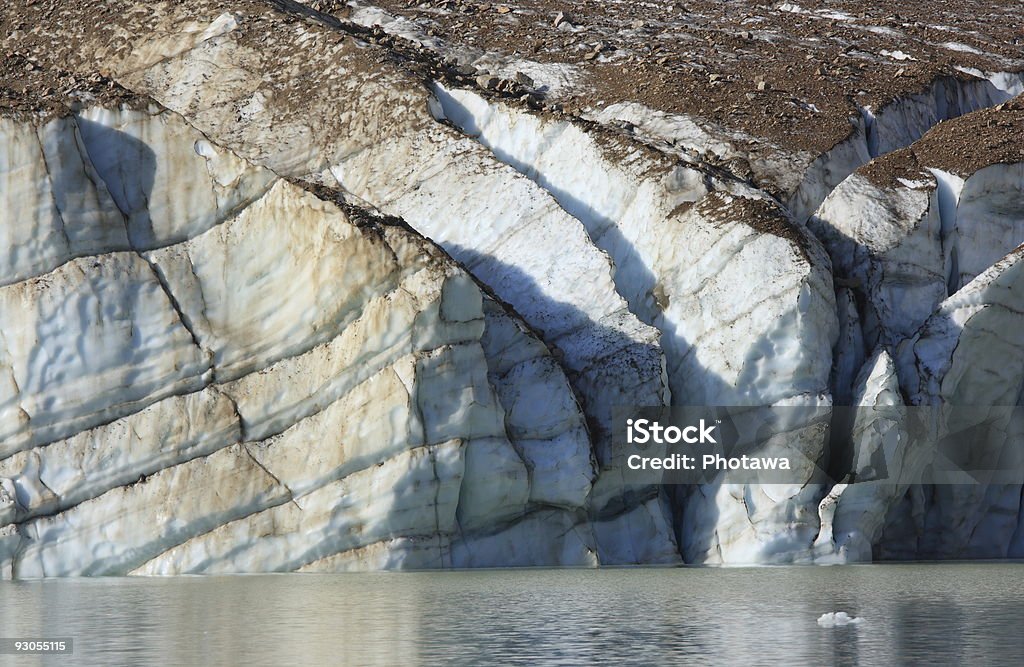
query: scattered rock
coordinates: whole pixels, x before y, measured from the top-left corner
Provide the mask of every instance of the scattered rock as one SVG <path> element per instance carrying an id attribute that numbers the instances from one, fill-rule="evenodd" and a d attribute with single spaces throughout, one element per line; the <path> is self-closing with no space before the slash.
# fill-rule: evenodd
<path id="1" fill-rule="evenodd" d="M 516 72 L 514 79 L 516 83 L 517 83 L 527 88 L 531 88 L 535 87 L 535 81 L 531 77 L 526 74 L 522 72 Z"/>
<path id="2" fill-rule="evenodd" d="M 484 73 L 476 78 L 476 82 L 479 87 L 491 90 L 496 89 L 500 81 L 498 77 Z"/>

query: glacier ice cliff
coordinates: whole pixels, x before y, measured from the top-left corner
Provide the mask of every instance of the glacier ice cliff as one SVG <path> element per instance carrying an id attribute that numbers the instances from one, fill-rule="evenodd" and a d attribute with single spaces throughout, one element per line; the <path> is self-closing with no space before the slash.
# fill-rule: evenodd
<path id="1" fill-rule="evenodd" d="M 667 83 L 635 60 L 636 43 L 601 43 L 586 58 L 525 56 L 489 42 L 437 36 L 449 13 L 425 19 L 404 6 L 258 0 L 140 3 L 120 0 L 93 8 L 17 2 L 3 12 L 10 85 L 0 104 L 0 575 L 7 577 L 509 566 L 872 561 L 878 559 L 1020 557 L 1024 552 L 1022 484 L 954 486 L 868 482 L 880 455 L 908 475 L 926 464 L 901 431 L 900 410 L 908 406 L 1019 405 L 1024 381 L 1020 263 L 1024 207 L 1024 59 L 959 53 L 956 68 L 873 78 L 888 65 L 869 58 L 852 80 L 832 83 L 826 66 L 814 91 L 796 83 L 790 100 L 763 73 L 734 101 L 735 77 L 699 74 L 711 102 L 703 113 L 630 88 L 605 68 L 632 66 L 651 91 Z M 790 443 L 812 464 L 794 484 L 741 484 L 727 474 L 706 485 L 676 486 L 630 482 L 611 419 L 615 407 L 695 406 L 806 407 L 853 417 L 796 425 Z M 835 105 L 833 84 L 864 90 L 857 103 Z M 734 111 L 764 104 L 765 126 Z M 783 36 L 786 29 L 773 8 L 764 19 Z M 806 136 L 776 123 L 805 123 Z"/>
<path id="2" fill-rule="evenodd" d="M 89 108 L 39 124 L 10 120 L 4 186 L 9 211 L 35 222 L 35 227 L 11 229 L 10 283 L 2 288 L 4 398 L 3 562 L 7 574 L 21 577 L 87 574 L 254 571 L 396 563 L 422 567 L 486 565 L 502 561 L 594 563 L 593 536 L 581 513 L 595 474 L 586 420 L 560 366 L 527 326 L 428 241 L 399 226 L 350 210 L 214 146 L 176 114 L 151 102 L 138 109 Z M 237 551 L 245 531 L 258 531 L 250 553 Z M 48 144 L 69 147 L 47 160 Z M 534 538 L 527 547 L 518 536 L 525 530 Z"/>

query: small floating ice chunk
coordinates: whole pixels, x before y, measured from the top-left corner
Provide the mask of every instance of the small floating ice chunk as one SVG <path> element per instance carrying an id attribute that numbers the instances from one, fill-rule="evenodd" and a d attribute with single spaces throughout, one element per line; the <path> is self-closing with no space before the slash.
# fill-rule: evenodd
<path id="1" fill-rule="evenodd" d="M 843 626 L 853 624 L 858 624 L 862 623 L 864 619 L 859 617 L 852 617 L 844 611 L 839 611 L 822 614 L 817 620 L 817 624 L 822 627 L 830 627 Z"/>

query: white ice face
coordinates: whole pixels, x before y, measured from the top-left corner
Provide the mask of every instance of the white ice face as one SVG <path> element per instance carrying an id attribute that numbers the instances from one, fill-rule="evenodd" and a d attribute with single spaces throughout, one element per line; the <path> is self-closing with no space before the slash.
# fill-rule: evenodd
<path id="1" fill-rule="evenodd" d="M 351 39 L 313 21 L 280 21 L 255 44 L 241 15 L 170 5 L 155 10 L 144 38 L 108 57 L 103 68 L 150 103 L 88 105 L 53 119 L 0 117 L 0 574 L 6 576 L 655 563 L 843 562 L 895 556 L 1024 555 L 1019 487 L 925 495 L 922 489 L 840 484 L 712 484 L 686 489 L 623 483 L 624 451 L 612 436 L 612 410 L 621 406 L 863 406 L 849 427 L 866 436 L 850 457 L 854 475 L 883 450 L 909 470 L 921 463 L 883 409 L 904 404 L 1017 404 L 1024 370 L 1020 253 L 1024 221 L 1022 164 L 994 164 L 965 171 L 931 165 L 882 183 L 868 172 L 898 148 L 918 146 L 934 124 L 1003 102 L 1020 89 L 1021 75 L 945 77 L 882 108 L 853 108 L 849 136 L 818 156 L 624 99 L 573 114 L 539 110 L 491 91 L 431 81 L 391 62 L 384 47 Z M 560 99 L 581 85 L 580 69 L 455 48 L 370 5 L 357 5 L 352 19 L 505 79 L 524 76 Z M 802 429 L 792 438 L 808 461 L 828 465 L 828 444 L 822 434 Z M 742 162 L 746 176 L 721 165 Z"/>
<path id="2" fill-rule="evenodd" d="M 561 366 L 520 320 L 483 296 L 475 282 L 428 242 L 398 227 L 359 228 L 336 206 L 211 144 L 175 113 L 154 107 L 147 111 L 93 109 L 41 125 L 9 126 L 8 158 L 4 194 L 12 202 L 11 257 L 0 292 L 4 423 L 0 554 L 6 576 L 292 570 L 302 568 L 486 566 L 514 554 L 521 564 L 595 564 L 592 531 L 576 517 L 588 498 L 595 471 L 586 422 Z M 49 238 L 37 232 L 41 220 L 57 230 Z M 42 192 L 59 207 L 31 204 Z M 56 151 L 44 166 L 44 139 Z M 13 222 L 27 219 L 38 224 L 20 229 Z"/>

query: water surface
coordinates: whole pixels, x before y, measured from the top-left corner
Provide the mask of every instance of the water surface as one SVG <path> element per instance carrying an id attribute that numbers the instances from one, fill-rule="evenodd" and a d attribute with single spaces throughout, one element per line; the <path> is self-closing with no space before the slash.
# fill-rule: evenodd
<path id="1" fill-rule="evenodd" d="M 1024 664 L 1024 564 L 943 564 L 811 567 L 560 570 L 499 570 L 460 572 L 53 580 L 0 583 L 0 637 L 57 636 L 74 638 L 74 656 L 0 657 L 0 665 L 101 665 L 579 665 L 732 664 L 745 665 Z M 861 625 L 821 629 L 815 622 L 822 613 L 842 610 L 866 619 Z"/>

